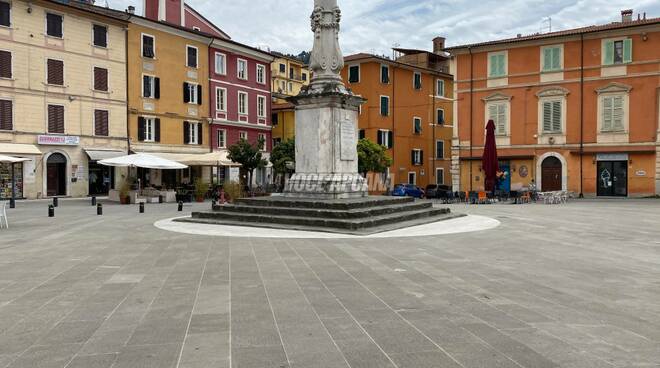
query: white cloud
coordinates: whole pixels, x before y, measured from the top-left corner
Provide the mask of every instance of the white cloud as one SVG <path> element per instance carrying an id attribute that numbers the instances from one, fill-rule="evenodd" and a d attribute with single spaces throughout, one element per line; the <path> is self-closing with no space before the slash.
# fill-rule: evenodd
<path id="1" fill-rule="evenodd" d="M 341 45 L 345 54 L 360 52 L 372 52 L 389 55 L 394 44 L 409 48 L 431 49 L 431 39 L 437 36 L 447 37 L 447 45 L 453 45 L 512 37 L 519 33 L 528 34 L 539 32 L 543 17 L 552 17 L 552 30 L 558 30 L 611 22 L 620 20 L 620 10 L 635 6 L 635 11 L 646 11 L 648 17 L 660 16 L 660 2 L 656 0 L 637 0 L 633 2 L 622 0 L 511 0 L 505 2 L 498 0 L 338 0 L 343 13 L 342 22 Z M 207 0 L 189 0 L 188 3 L 230 35 L 234 40 L 255 46 L 266 46 L 274 50 L 295 53 L 312 48 L 312 34 L 309 28 L 309 18 L 313 5 L 313 0 L 237 0 L 229 1 Z M 136 6 L 140 15 L 142 0 L 107 0 L 111 7 L 124 10 L 128 5 Z"/>

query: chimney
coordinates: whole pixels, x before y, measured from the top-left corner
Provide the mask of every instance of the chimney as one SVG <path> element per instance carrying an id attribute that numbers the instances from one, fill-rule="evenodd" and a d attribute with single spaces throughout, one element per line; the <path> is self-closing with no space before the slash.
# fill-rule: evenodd
<path id="1" fill-rule="evenodd" d="M 443 37 L 435 37 L 433 40 L 433 53 L 437 54 L 441 54 L 442 53 L 444 48 L 445 48 L 445 43 L 446 39 Z"/>
<path id="2" fill-rule="evenodd" d="M 159 21 L 166 21 L 166 22 L 181 26 L 185 26 L 185 21 L 183 20 L 184 12 L 184 0 L 145 0 L 144 16 L 149 19 Z"/>
<path id="3" fill-rule="evenodd" d="M 130 14 L 135 14 L 135 7 L 131 5 L 127 8 L 126 12 Z"/>
<path id="4" fill-rule="evenodd" d="M 626 9 L 628 10 L 623 10 L 621 11 L 622 21 L 623 23 L 630 22 L 633 20 L 633 9 Z"/>

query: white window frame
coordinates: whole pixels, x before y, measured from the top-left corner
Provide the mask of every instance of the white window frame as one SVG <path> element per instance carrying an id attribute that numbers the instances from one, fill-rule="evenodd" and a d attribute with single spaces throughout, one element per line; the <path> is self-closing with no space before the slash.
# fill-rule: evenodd
<path id="1" fill-rule="evenodd" d="M 156 119 L 153 117 L 149 117 L 143 116 L 145 122 L 144 141 L 145 142 L 155 142 L 155 131 Z"/>
<path id="2" fill-rule="evenodd" d="M 249 78 L 248 73 L 248 61 L 245 59 L 238 58 L 237 61 L 237 78 L 241 80 L 246 80 L 246 82 Z M 245 66 L 243 70 L 245 75 L 243 76 L 245 77 L 241 77 L 241 65 L 243 62 Z"/>
<path id="3" fill-rule="evenodd" d="M 227 73 L 227 58 L 226 54 L 218 52 L 215 52 L 215 59 L 214 66 L 215 74 L 220 75 L 226 75 Z M 222 63 L 221 65 L 222 71 L 218 71 L 218 57 L 222 55 Z"/>
<path id="4" fill-rule="evenodd" d="M 390 115 L 390 97 L 386 95 L 381 95 L 379 98 L 379 116 L 384 117 L 389 117 Z M 382 112 L 382 99 L 383 97 L 387 98 L 387 115 L 383 115 Z"/>
<path id="5" fill-rule="evenodd" d="M 226 148 L 227 146 L 227 130 L 225 129 L 218 129 L 216 135 L 217 133 L 217 147 L 220 148 Z M 222 139 L 220 138 L 221 136 L 222 134 Z"/>
<path id="6" fill-rule="evenodd" d="M 378 132 L 378 134 L 382 136 L 381 137 L 382 146 L 386 147 L 388 149 L 392 148 L 391 142 L 389 140 L 389 134 L 390 130 L 384 129 L 379 129 Z"/>
<path id="7" fill-rule="evenodd" d="M 249 96 L 247 92 L 239 91 L 238 92 L 238 97 L 237 101 L 238 107 L 238 114 L 244 116 L 248 116 L 249 114 Z M 244 100 L 245 100 L 244 108 L 242 110 L 241 101 L 241 96 L 245 96 Z"/>
<path id="8" fill-rule="evenodd" d="M 435 155 L 435 159 L 445 159 L 445 141 L 441 139 L 436 139 L 435 144 L 434 150 Z M 442 143 L 443 148 L 442 152 L 442 156 L 438 155 L 438 143 Z"/>
<path id="9" fill-rule="evenodd" d="M 508 75 L 508 51 L 504 50 L 506 51 L 490 52 L 488 53 L 487 58 L 487 78 L 492 79 L 506 78 Z M 491 65 L 491 57 L 495 56 L 499 56 L 500 55 L 504 55 L 504 70 L 502 75 L 494 75 L 492 74 Z"/>
<path id="10" fill-rule="evenodd" d="M 442 79 L 436 79 L 436 96 L 444 97 L 445 95 L 445 81 Z M 442 88 L 439 87 L 442 86 Z"/>
<path id="11" fill-rule="evenodd" d="M 217 85 L 215 89 L 216 93 L 216 111 L 221 112 L 227 112 L 227 89 L 222 87 L 217 87 Z M 222 99 L 218 98 L 222 95 Z"/>
<path id="12" fill-rule="evenodd" d="M 109 47 L 109 31 L 110 27 L 108 25 L 96 22 L 92 22 L 92 27 L 91 38 L 92 38 L 91 42 L 92 46 L 97 48 L 104 49 L 108 49 Z M 105 27 L 106 31 L 106 46 L 102 46 L 96 45 L 94 43 L 94 26 L 100 26 Z"/>
<path id="13" fill-rule="evenodd" d="M 624 133 L 628 132 L 628 116 L 629 112 L 628 103 L 628 94 L 624 93 L 607 93 L 599 96 L 598 110 L 599 118 L 598 131 L 603 134 L 612 133 Z M 616 129 L 613 125 L 611 129 L 604 129 L 605 121 L 605 99 L 612 99 L 613 103 L 615 98 L 620 97 L 622 101 L 622 119 L 621 123 L 622 125 L 621 129 Z M 614 119 L 612 116 L 612 124 L 614 124 Z"/>
<path id="14" fill-rule="evenodd" d="M 256 80 L 258 84 L 266 85 L 266 69 L 265 65 L 261 64 L 256 64 Z"/>
<path id="15" fill-rule="evenodd" d="M 191 45 L 186 45 L 186 66 L 187 68 L 198 69 L 199 67 L 199 51 L 198 47 Z M 187 58 L 189 57 L 188 52 L 189 49 L 195 49 L 195 66 L 194 67 L 189 65 L 190 60 Z"/>
<path id="16" fill-rule="evenodd" d="M 44 13 L 44 34 L 45 36 L 50 38 L 63 40 L 64 38 L 65 33 L 64 14 L 56 11 L 46 10 Z M 60 37 L 48 35 L 48 31 L 47 24 L 48 24 L 47 17 L 48 14 L 51 14 L 60 16 L 62 20 L 62 36 Z M 11 20 L 10 23 L 11 25 Z"/>
<path id="17" fill-rule="evenodd" d="M 423 122 L 421 118 L 422 117 L 414 116 L 413 119 L 413 134 L 416 135 L 421 135 L 423 132 Z M 420 132 L 416 132 L 416 122 L 419 121 Z"/>
<path id="18" fill-rule="evenodd" d="M 349 84 L 355 84 L 360 83 L 361 79 L 361 65 L 359 64 L 352 64 L 348 66 L 348 69 L 347 80 Z M 358 70 L 358 74 L 357 72 L 358 78 L 358 80 L 353 82 L 350 81 L 350 74 L 351 68 L 355 68 L 355 66 Z"/>
<path id="19" fill-rule="evenodd" d="M 505 118 L 505 132 L 499 131 L 498 126 L 498 121 L 495 119 L 493 119 L 496 125 L 495 136 L 506 137 L 510 136 L 510 113 L 511 115 L 510 101 L 506 100 L 498 100 L 494 101 L 490 101 L 486 103 L 485 108 L 485 113 L 486 117 L 485 121 L 486 123 L 491 119 L 490 112 L 490 105 L 503 105 L 506 107 Z"/>
<path id="20" fill-rule="evenodd" d="M 442 111 L 443 120 L 443 124 L 446 123 L 445 116 L 445 110 L 442 108 L 436 108 L 436 111 L 434 124 L 437 125 L 438 125 L 438 120 L 439 112 Z"/>
<path id="21" fill-rule="evenodd" d="M 415 171 L 409 171 L 408 174 L 407 180 L 407 184 L 412 185 L 417 185 L 417 172 Z M 410 180 L 410 177 L 411 173 L 413 176 L 413 181 L 411 184 Z"/>
<path id="22" fill-rule="evenodd" d="M 145 33 L 141 33 L 140 44 L 140 52 L 141 58 L 144 58 L 150 60 L 155 60 L 157 56 L 156 53 L 156 37 L 153 35 Z M 144 37 L 146 36 L 152 38 L 153 42 L 153 54 L 154 54 L 153 58 L 151 58 L 144 56 L 143 52 L 144 48 Z"/>
<path id="23" fill-rule="evenodd" d="M 413 72 L 413 90 L 419 91 L 423 90 L 423 84 L 422 73 L 420 72 L 415 72 L 417 71 Z M 419 88 L 417 88 L 415 83 L 417 75 L 418 77 L 419 75 L 420 85 L 419 83 Z"/>
<path id="24" fill-rule="evenodd" d="M 11 1 L 7 0 L 3 0 L 3 2 L 7 3 L 9 6 L 9 26 L 0 25 L 0 28 L 5 28 L 9 29 L 13 28 L 13 23 L 12 19 L 13 11 L 13 4 Z"/>
<path id="25" fill-rule="evenodd" d="M 391 84 L 390 70 L 390 66 L 387 64 L 381 64 L 380 67 L 380 71 L 379 76 L 380 81 L 378 81 L 382 84 L 384 84 L 388 85 Z M 387 73 L 388 81 L 389 82 L 385 83 L 382 81 L 383 72 L 383 68 L 387 68 Z"/>
<path id="26" fill-rule="evenodd" d="M 436 168 L 435 175 L 436 175 L 435 182 L 436 185 L 445 185 L 444 182 L 444 168 Z"/>
<path id="27" fill-rule="evenodd" d="M 193 31 L 199 31 L 197 32 L 201 31 L 201 28 L 196 26 L 194 26 L 192 27 Z"/>
<path id="28" fill-rule="evenodd" d="M 540 71 L 544 73 L 552 73 L 561 72 L 564 68 L 564 44 L 556 44 L 554 45 L 548 45 L 540 47 Z M 555 49 L 555 48 L 559 49 L 560 54 L 559 59 L 559 68 L 546 69 L 544 64 L 545 60 L 545 50 L 548 49 Z"/>
<path id="29" fill-rule="evenodd" d="M 199 103 L 198 88 L 199 84 L 194 82 L 187 81 L 186 83 L 187 83 L 189 89 L 190 97 L 188 104 L 198 105 Z"/>
<path id="30" fill-rule="evenodd" d="M 148 74 L 142 74 L 141 83 L 141 97 L 145 99 L 155 99 L 155 82 L 156 76 Z M 151 89 L 151 96 L 145 96 L 144 93 L 144 78 L 145 76 L 151 78 L 151 83 L 150 81 Z"/>
<path id="31" fill-rule="evenodd" d="M 246 131 L 239 131 L 239 140 L 242 139 L 247 141 L 248 139 L 248 132 Z"/>
<path id="32" fill-rule="evenodd" d="M 412 151 L 414 152 L 415 156 L 414 165 L 419 166 L 423 165 L 421 154 L 422 150 L 421 149 L 413 148 Z"/>
<path id="33" fill-rule="evenodd" d="M 544 97 L 539 99 L 539 131 L 542 134 L 562 134 L 564 131 L 566 115 L 566 107 L 565 98 L 560 96 L 554 97 Z M 559 101 L 560 105 L 560 125 L 559 130 L 545 130 L 544 125 L 545 107 L 545 103 L 554 103 Z M 553 118 L 554 114 L 551 108 L 550 115 L 550 123 L 552 126 Z"/>
<path id="34" fill-rule="evenodd" d="M 268 143 L 267 138 L 267 134 L 263 133 L 258 133 L 258 140 L 263 139 L 263 146 L 260 151 L 262 152 L 266 152 L 267 150 L 267 145 Z"/>
<path id="35" fill-rule="evenodd" d="M 200 127 L 201 129 L 201 124 L 198 122 L 194 122 L 188 121 L 189 127 L 189 138 L 188 136 L 189 145 L 198 145 L 198 134 Z"/>
<path id="36" fill-rule="evenodd" d="M 265 96 L 259 95 L 257 97 L 257 114 L 258 118 L 266 118 L 267 114 L 267 109 L 266 102 L 267 104 L 267 99 Z M 262 107 L 263 111 L 259 111 L 260 109 L 260 103 L 262 103 Z"/>

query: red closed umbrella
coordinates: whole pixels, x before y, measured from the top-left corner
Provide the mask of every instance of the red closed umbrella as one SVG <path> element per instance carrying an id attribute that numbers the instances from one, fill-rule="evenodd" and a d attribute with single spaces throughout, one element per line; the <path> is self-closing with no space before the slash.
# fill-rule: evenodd
<path id="1" fill-rule="evenodd" d="M 495 135 L 495 125 L 493 120 L 489 120 L 486 126 L 486 138 L 482 160 L 482 165 L 485 175 L 485 191 L 494 191 L 497 178 L 497 174 L 499 170 L 497 151 Z"/>

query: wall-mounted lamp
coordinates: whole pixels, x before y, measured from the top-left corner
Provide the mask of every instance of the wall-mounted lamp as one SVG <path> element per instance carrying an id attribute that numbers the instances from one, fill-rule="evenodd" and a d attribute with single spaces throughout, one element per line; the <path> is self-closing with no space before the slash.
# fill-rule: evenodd
<path id="1" fill-rule="evenodd" d="M 642 32 L 641 35 L 641 37 L 643 41 L 647 41 L 648 40 L 648 36 L 647 32 Z"/>
<path id="2" fill-rule="evenodd" d="M 32 7 L 32 3 L 30 2 L 28 2 L 27 6 L 28 4 L 28 6 L 26 10 L 27 10 L 27 13 L 31 14 L 33 10 Z"/>

